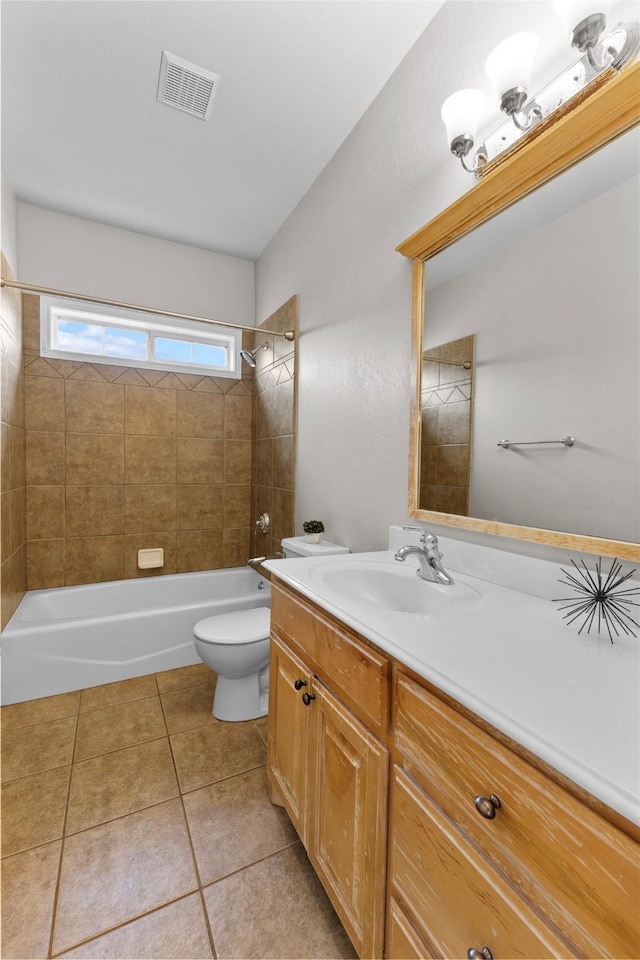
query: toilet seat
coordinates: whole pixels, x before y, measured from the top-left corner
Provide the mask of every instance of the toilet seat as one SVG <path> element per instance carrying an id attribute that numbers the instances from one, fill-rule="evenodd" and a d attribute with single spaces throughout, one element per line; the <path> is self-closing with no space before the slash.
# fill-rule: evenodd
<path id="1" fill-rule="evenodd" d="M 256 643 L 269 637 L 270 629 L 270 607 L 260 607 L 211 616 L 197 623 L 194 628 L 195 636 L 206 643 L 231 645 Z"/>

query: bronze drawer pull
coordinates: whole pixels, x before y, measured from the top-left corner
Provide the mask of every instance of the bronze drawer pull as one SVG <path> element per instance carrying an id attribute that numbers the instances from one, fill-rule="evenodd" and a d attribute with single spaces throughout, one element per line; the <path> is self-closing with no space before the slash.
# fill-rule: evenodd
<path id="1" fill-rule="evenodd" d="M 299 691 L 302 687 L 307 685 L 307 680 L 298 678 L 299 679 L 296 679 L 294 683 L 294 688 Z"/>
<path id="2" fill-rule="evenodd" d="M 487 819 L 492 820 L 496 815 L 496 810 L 501 807 L 501 801 L 495 794 L 491 794 L 488 798 L 483 796 L 477 796 L 474 800 L 474 804 L 478 812 Z"/>
<path id="3" fill-rule="evenodd" d="M 315 695 L 304 692 L 302 696 L 303 703 L 307 706 L 309 706 L 312 700 L 315 700 Z"/>
<path id="4" fill-rule="evenodd" d="M 490 950 L 487 946 L 483 946 L 480 951 L 479 951 L 474 948 L 469 948 L 467 952 L 467 956 L 468 960 L 493 960 L 493 956 Z"/>

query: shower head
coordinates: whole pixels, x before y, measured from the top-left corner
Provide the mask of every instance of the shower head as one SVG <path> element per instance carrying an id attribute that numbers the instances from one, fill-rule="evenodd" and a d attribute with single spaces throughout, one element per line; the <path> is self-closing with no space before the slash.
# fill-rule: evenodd
<path id="1" fill-rule="evenodd" d="M 256 361 L 255 356 L 260 349 L 269 349 L 270 345 L 267 341 L 252 351 L 244 349 L 240 351 L 240 356 L 250 367 L 255 368 L 256 366 Z"/>

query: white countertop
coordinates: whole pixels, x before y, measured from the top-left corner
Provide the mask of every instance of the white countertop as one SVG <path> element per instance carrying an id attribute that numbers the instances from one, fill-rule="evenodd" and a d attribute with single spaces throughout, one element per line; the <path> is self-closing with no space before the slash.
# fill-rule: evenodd
<path id="1" fill-rule="evenodd" d="M 283 581 L 516 741 L 632 822 L 640 825 L 640 663 L 638 638 L 623 636 L 610 639 L 593 633 L 578 635 L 577 627 L 568 629 L 552 601 L 448 569 L 458 582 L 480 591 L 483 602 L 438 616 L 392 612 L 371 603 L 358 602 L 326 587 L 319 591 L 313 572 L 316 559 L 269 560 L 263 565 Z M 363 561 L 396 565 L 391 551 L 331 557 L 330 562 L 337 565 Z M 424 589 L 448 589 L 425 581 Z"/>

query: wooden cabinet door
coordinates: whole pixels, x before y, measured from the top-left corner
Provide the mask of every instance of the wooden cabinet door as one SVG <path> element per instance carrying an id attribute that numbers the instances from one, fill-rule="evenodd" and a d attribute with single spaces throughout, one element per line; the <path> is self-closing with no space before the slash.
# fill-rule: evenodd
<path id="1" fill-rule="evenodd" d="M 311 731 L 308 853 L 360 957 L 382 957 L 383 946 L 388 768 L 388 750 L 316 679 L 312 688 L 315 698 L 308 709 L 312 718 Z"/>
<path id="2" fill-rule="evenodd" d="M 273 802 L 284 806 L 305 846 L 307 842 L 306 831 L 309 727 L 310 715 L 309 708 L 303 704 L 302 693 L 310 689 L 311 677 L 305 665 L 272 635 L 271 644 L 269 708 L 268 775 L 270 797 Z M 304 681 L 305 685 L 296 691 L 295 681 Z"/>

